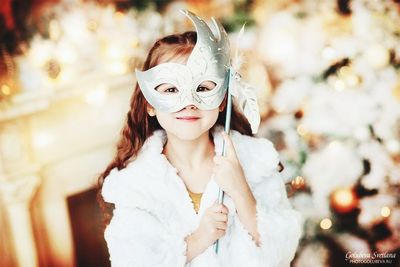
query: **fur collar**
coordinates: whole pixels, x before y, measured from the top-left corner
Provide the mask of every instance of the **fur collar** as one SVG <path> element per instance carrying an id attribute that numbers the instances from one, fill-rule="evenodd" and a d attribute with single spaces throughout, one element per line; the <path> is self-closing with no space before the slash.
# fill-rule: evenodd
<path id="1" fill-rule="evenodd" d="M 193 208 L 182 179 L 177 175 L 177 171 L 169 162 L 162 152 L 166 141 L 166 134 L 164 130 L 157 130 L 147 139 L 135 160 L 130 162 L 126 168 L 119 170 L 113 169 L 105 180 L 103 185 L 102 194 L 106 202 L 113 203 L 120 207 L 136 207 L 155 214 L 165 222 L 172 218 L 181 218 L 190 213 L 190 219 L 195 225 L 196 217 Z M 265 177 L 270 175 L 277 167 L 279 162 L 278 154 L 269 140 L 263 138 L 259 138 L 243 135 L 236 131 L 232 130 L 231 137 L 235 147 L 236 152 L 250 186 L 252 187 L 259 183 Z M 218 187 L 212 178 L 203 195 L 202 205 L 208 207 L 203 202 L 213 202 L 217 195 Z M 216 126 L 212 131 L 216 154 L 220 155 L 222 151 L 222 145 L 223 139 L 221 133 L 224 127 Z M 180 227 L 185 227 L 183 223 Z"/>

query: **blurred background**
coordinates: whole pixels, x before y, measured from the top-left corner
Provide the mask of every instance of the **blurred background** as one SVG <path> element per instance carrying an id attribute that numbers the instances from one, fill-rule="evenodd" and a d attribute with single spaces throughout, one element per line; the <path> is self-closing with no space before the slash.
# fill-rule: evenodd
<path id="1" fill-rule="evenodd" d="M 134 69 L 140 68 L 149 48 L 157 38 L 167 34 L 194 29 L 178 10 L 186 7 L 209 21 L 212 15 L 221 21 L 229 33 L 232 49 L 240 51 L 240 74 L 256 88 L 262 121 L 258 135 L 270 139 L 279 151 L 284 168 L 283 173 L 291 203 L 305 216 L 304 233 L 292 266 L 298 267 L 339 266 L 400 266 L 400 0 L 394 0 L 264 0 L 191 0 L 183 1 L 161 0 L 0 0 L 0 266 L 109 266 L 107 251 L 102 234 L 102 219 L 96 200 L 96 179 L 112 158 L 116 140 L 129 107 L 129 99 L 135 84 Z M 350 262 L 349 254 L 379 253 L 372 262 Z M 237 34 L 246 22 L 244 35 Z"/>

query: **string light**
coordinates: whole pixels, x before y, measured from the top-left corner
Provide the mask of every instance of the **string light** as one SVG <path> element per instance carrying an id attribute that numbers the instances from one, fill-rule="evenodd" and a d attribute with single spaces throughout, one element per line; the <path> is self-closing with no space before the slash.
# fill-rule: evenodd
<path id="1" fill-rule="evenodd" d="M 334 82 L 334 86 L 335 90 L 339 91 L 343 91 L 345 88 L 345 84 L 343 80 L 337 79 L 339 80 L 337 80 Z"/>
<path id="2" fill-rule="evenodd" d="M 291 181 L 291 184 L 293 188 L 297 190 L 303 188 L 304 188 L 305 184 L 305 179 L 301 176 L 297 176 L 296 178 Z"/>
<path id="3" fill-rule="evenodd" d="M 304 125 L 300 124 L 297 128 L 297 133 L 302 136 L 306 135 L 307 133 L 306 129 L 305 129 Z"/>
<path id="4" fill-rule="evenodd" d="M 331 228 L 332 226 L 332 221 L 328 218 L 324 218 L 322 221 L 321 219 L 320 226 L 322 229 L 327 230 Z"/>
<path id="5" fill-rule="evenodd" d="M 122 19 L 125 15 L 123 12 L 117 11 L 115 13 L 115 17 L 118 19 Z"/>
<path id="6" fill-rule="evenodd" d="M 11 90 L 10 86 L 6 85 L 8 84 L 3 84 L 1 87 L 1 93 L 6 96 L 10 95 L 11 94 Z"/>
<path id="7" fill-rule="evenodd" d="M 389 217 L 391 212 L 390 208 L 386 206 L 384 206 L 383 208 L 382 206 L 381 212 L 381 216 L 384 217 Z"/>
<path id="8" fill-rule="evenodd" d="M 335 190 L 332 195 L 331 198 L 331 204 L 334 209 L 339 212 L 348 212 L 355 208 L 358 204 L 358 200 L 355 195 L 353 191 L 349 188 L 340 188 L 342 189 Z"/>
<path id="9" fill-rule="evenodd" d="M 379 44 L 374 44 L 369 47 L 368 47 L 366 51 L 365 56 L 367 60 L 370 65 L 377 69 L 380 68 L 384 67 L 389 63 L 390 59 L 390 54 L 389 52 L 383 45 Z"/>

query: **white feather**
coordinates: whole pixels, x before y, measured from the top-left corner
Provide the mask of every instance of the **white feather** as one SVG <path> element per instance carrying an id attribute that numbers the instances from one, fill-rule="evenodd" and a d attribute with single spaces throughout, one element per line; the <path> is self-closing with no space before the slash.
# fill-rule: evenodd
<path id="1" fill-rule="evenodd" d="M 248 84 L 242 81 L 239 73 L 238 72 L 243 62 L 241 55 L 239 53 L 240 42 L 243 35 L 244 34 L 245 24 L 244 24 L 238 34 L 233 61 L 232 60 L 232 65 L 230 81 L 230 92 L 234 97 L 236 104 L 250 123 L 253 134 L 257 133 L 259 126 L 260 122 L 260 118 L 259 109 L 256 96 L 255 89 Z"/>
<path id="2" fill-rule="evenodd" d="M 257 97 L 255 92 L 255 88 L 246 83 L 241 80 L 239 75 L 236 73 L 235 77 L 233 77 L 231 85 L 232 90 L 232 94 L 237 105 L 243 113 L 249 122 L 251 126 L 252 132 L 253 134 L 257 133 L 260 123 L 260 118 L 259 107 L 257 101 Z"/>

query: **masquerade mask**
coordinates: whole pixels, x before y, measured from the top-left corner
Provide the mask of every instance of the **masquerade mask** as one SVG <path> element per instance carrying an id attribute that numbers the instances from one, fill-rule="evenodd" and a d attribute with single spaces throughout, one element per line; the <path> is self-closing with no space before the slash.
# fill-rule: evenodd
<path id="1" fill-rule="evenodd" d="M 197 41 L 187 61 L 186 65 L 182 64 L 169 62 L 160 64 L 145 71 L 136 70 L 136 75 L 139 86 L 145 98 L 154 108 L 163 112 L 175 112 L 180 110 L 189 105 L 194 105 L 198 108 L 204 110 L 210 110 L 219 107 L 224 98 L 228 84 L 228 70 L 230 66 L 230 53 L 228 37 L 222 25 L 212 18 L 218 36 L 214 35 L 206 23 L 200 18 L 189 11 L 182 11 L 192 22 L 195 26 L 197 33 Z M 209 81 L 213 82 L 216 87 L 198 87 L 203 83 Z M 157 88 L 174 89 L 171 91 L 157 90 Z M 167 86 L 161 84 L 171 84 Z"/>

